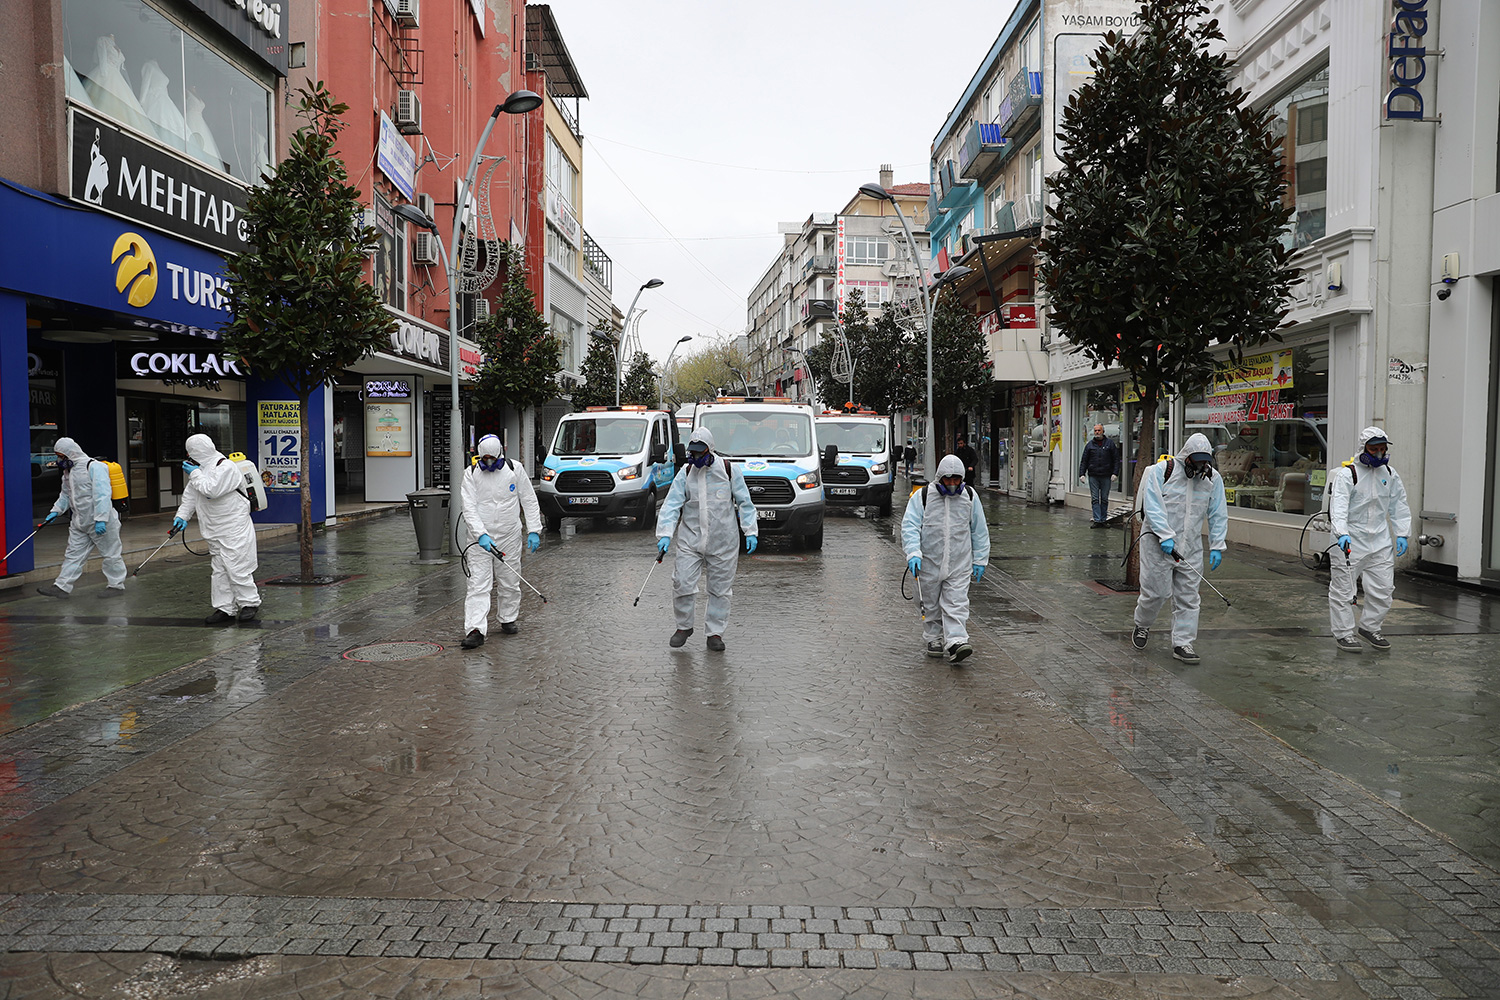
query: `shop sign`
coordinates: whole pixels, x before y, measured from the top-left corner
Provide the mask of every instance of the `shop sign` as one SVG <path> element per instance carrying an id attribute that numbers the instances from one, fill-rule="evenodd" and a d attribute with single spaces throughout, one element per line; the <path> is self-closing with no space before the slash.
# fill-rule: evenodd
<path id="1" fill-rule="evenodd" d="M 1244 357 L 1239 365 L 1223 364 L 1216 366 L 1210 396 L 1221 396 L 1270 389 L 1288 389 L 1293 387 L 1293 349 L 1286 349 L 1257 355 Z"/>
<path id="2" fill-rule="evenodd" d="M 836 231 L 836 315 L 841 316 L 843 312 L 846 292 L 846 230 L 845 219 L 841 216 L 837 218 Z"/>
<path id="3" fill-rule="evenodd" d="M 447 352 L 447 333 L 421 324 L 393 311 L 398 323 L 390 335 L 390 354 L 445 371 L 448 363 Z"/>
<path id="4" fill-rule="evenodd" d="M 1208 396 L 1208 405 L 1214 408 L 1207 410 L 1199 419 L 1204 423 L 1225 425 L 1253 423 L 1259 421 L 1296 419 L 1296 407 L 1294 402 L 1282 402 L 1279 398 L 1281 389 L 1271 389 L 1260 391 Z"/>
<path id="5" fill-rule="evenodd" d="M 248 234 L 244 217 L 245 187 L 142 140 L 77 108 L 70 108 L 71 147 L 70 198 L 94 207 L 229 254 L 246 250 Z"/>
<path id="6" fill-rule="evenodd" d="M 376 166 L 405 197 L 408 202 L 415 200 L 416 153 L 385 112 L 381 111 L 377 147 Z"/>
<path id="7" fill-rule="evenodd" d="M 580 227 L 575 216 L 566 201 L 556 191 L 549 191 L 547 199 L 548 215 L 554 226 L 576 246 L 579 242 Z"/>
<path id="8" fill-rule="evenodd" d="M 1387 40 L 1387 57 L 1389 61 L 1389 80 L 1392 85 L 1383 102 L 1386 120 L 1422 120 L 1426 117 L 1423 96 L 1417 86 L 1425 79 L 1427 70 L 1425 62 L 1427 51 L 1423 40 L 1428 28 L 1427 0 L 1393 0 L 1395 14 Z"/>
<path id="9" fill-rule="evenodd" d="M 1038 328 L 1036 305 L 1004 305 L 1002 309 L 1006 322 L 1006 327 L 1010 329 L 1020 329 L 1033 330 Z"/>
<path id="10" fill-rule="evenodd" d="M 188 0 L 192 5 L 206 14 L 230 33 L 279 75 L 285 77 L 288 69 L 286 35 L 290 20 L 289 8 L 292 0 Z"/>
<path id="11" fill-rule="evenodd" d="M 119 352 L 117 359 L 117 378 L 132 378 L 159 379 L 174 384 L 209 384 L 216 388 L 218 380 L 228 378 L 243 380 L 246 376 L 238 361 L 216 352 L 200 350 L 178 351 L 142 351 Z"/>
<path id="12" fill-rule="evenodd" d="M 411 418 L 411 403 L 377 402 L 367 403 L 365 424 L 366 444 L 366 456 L 373 458 L 403 458 L 412 456 L 413 442 Z"/>
<path id="13" fill-rule="evenodd" d="M 291 492 L 300 489 L 301 463 L 301 414 L 299 402 L 294 400 L 262 400 L 257 403 L 259 460 L 263 484 L 267 491 Z"/>
<path id="14" fill-rule="evenodd" d="M 477 350 L 461 346 L 459 355 L 460 359 L 460 366 L 462 373 L 474 377 L 483 363 L 483 354 Z"/>
<path id="15" fill-rule="evenodd" d="M 367 399 L 410 399 L 411 395 L 410 383 L 403 379 L 365 379 L 363 395 Z"/>

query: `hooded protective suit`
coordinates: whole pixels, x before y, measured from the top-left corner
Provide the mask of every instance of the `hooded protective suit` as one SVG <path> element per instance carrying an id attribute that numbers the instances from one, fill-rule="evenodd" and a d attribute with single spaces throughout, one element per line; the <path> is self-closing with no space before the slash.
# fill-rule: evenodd
<path id="1" fill-rule="evenodd" d="M 675 626 L 685 631 L 693 628 L 699 579 L 706 568 L 708 598 L 704 625 L 709 636 L 722 635 L 727 625 L 739 552 L 739 534 L 742 530 L 747 538 L 758 537 L 757 513 L 740 469 L 727 466 L 722 457 L 709 453 L 710 462 L 700 468 L 690 463 L 679 470 L 658 515 L 657 538 L 671 538 L 676 533 L 673 581 Z M 701 441 L 713 449 L 713 434 L 703 427 L 694 431 L 689 441 Z"/>
<path id="2" fill-rule="evenodd" d="M 240 609 L 259 607 L 260 599 L 253 577 L 258 565 L 257 541 L 250 513 L 250 501 L 243 491 L 243 472 L 218 451 L 209 435 L 195 433 L 186 440 L 185 447 L 190 459 L 199 467 L 189 473 L 176 517 L 185 522 L 197 517 L 201 534 L 208 544 L 211 558 L 211 602 L 213 607 L 227 614 L 236 614 Z"/>
<path id="3" fill-rule="evenodd" d="M 504 458 L 502 443 L 493 435 L 485 435 L 478 444 L 480 458 L 495 465 L 494 471 L 486 471 L 476 463 L 465 470 L 461 482 L 462 515 L 472 544 L 488 533 L 498 554 L 503 553 L 506 564 L 516 572 L 497 567 L 495 557 L 476 547 L 467 557 L 470 570 L 465 601 L 465 633 L 475 630 L 486 636 L 492 589 L 494 589 L 498 620 L 503 623 L 515 622 L 519 614 L 521 597 L 522 514 L 530 532 L 542 532 L 541 511 L 530 479 L 512 462 Z"/>
<path id="4" fill-rule="evenodd" d="M 982 506 L 973 490 L 965 485 L 954 496 L 944 495 L 935 483 L 916 492 L 908 502 L 902 524 L 902 546 L 908 560 L 919 557 L 922 565 L 918 573 L 924 620 L 924 641 L 942 640 L 944 646 L 967 642 L 968 592 L 973 567 L 987 565 L 991 544 Z M 939 461 L 936 477 L 965 476 L 966 466 L 957 456 L 947 455 Z"/>
<path id="5" fill-rule="evenodd" d="M 1222 476 L 1210 468 L 1209 475 L 1195 479 L 1187 473 L 1188 455 L 1213 452 L 1212 446 L 1202 433 L 1192 434 L 1174 459 L 1171 477 L 1166 476 L 1167 461 L 1163 460 L 1148 468 L 1142 478 L 1140 491 L 1145 519 L 1140 542 L 1140 594 L 1133 619 L 1137 627 L 1149 628 L 1169 595 L 1173 601 L 1172 646 L 1190 645 L 1198 632 L 1201 574 L 1203 570 L 1202 528 L 1206 518 L 1209 527 L 1210 549 L 1221 552 L 1226 548 L 1227 507 Z M 1160 542 L 1172 539 L 1175 553 L 1188 565 L 1179 565 L 1161 549 Z"/>
<path id="6" fill-rule="evenodd" d="M 98 549 L 103 561 L 103 570 L 109 588 L 123 589 L 126 571 L 122 556 L 119 516 L 113 507 L 108 467 L 102 462 L 90 459 L 72 438 L 62 436 L 54 445 L 54 451 L 73 462 L 72 468 L 62 473 L 60 495 L 51 508 L 51 514 L 58 515 L 73 511 L 64 559 L 54 586 L 70 594 L 93 548 Z M 104 534 L 96 533 L 96 523 L 106 524 Z"/>
<path id="7" fill-rule="evenodd" d="M 1362 575 L 1365 596 L 1359 627 L 1378 633 L 1391 606 L 1394 587 L 1393 537 L 1409 537 L 1411 518 L 1405 487 L 1397 471 L 1389 465 L 1371 467 L 1359 462 L 1358 453 L 1354 459 L 1334 470 L 1329 477 L 1330 542 L 1336 544 L 1340 536 L 1348 534 L 1352 543 L 1347 562 L 1341 550 L 1331 550 L 1329 599 L 1331 627 L 1335 638 L 1352 638 L 1355 633 L 1354 599 L 1356 582 Z M 1379 427 L 1367 427 L 1358 435 L 1359 454 L 1363 454 L 1370 439 L 1386 437 Z"/>

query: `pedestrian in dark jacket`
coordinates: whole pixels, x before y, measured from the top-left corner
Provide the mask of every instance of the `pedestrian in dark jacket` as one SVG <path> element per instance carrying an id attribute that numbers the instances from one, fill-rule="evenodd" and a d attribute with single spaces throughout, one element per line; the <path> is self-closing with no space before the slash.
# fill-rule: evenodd
<path id="1" fill-rule="evenodd" d="M 978 457 L 975 449 L 968 445 L 964 436 L 959 436 L 957 440 L 955 449 L 953 453 L 963 464 L 965 468 L 965 483 L 971 487 L 975 485 L 977 461 Z"/>
<path id="2" fill-rule="evenodd" d="M 1086 444 L 1080 457 L 1079 470 L 1079 484 L 1088 484 L 1091 493 L 1093 528 L 1103 527 L 1107 519 L 1108 498 L 1112 481 L 1117 482 L 1120 459 L 1119 448 L 1113 440 L 1105 436 L 1103 424 L 1095 424 L 1094 437 Z"/>

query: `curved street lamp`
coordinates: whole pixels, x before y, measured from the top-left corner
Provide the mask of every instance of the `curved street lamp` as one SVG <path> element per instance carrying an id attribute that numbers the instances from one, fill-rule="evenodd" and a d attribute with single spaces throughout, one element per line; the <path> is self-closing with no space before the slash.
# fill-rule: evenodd
<path id="1" fill-rule="evenodd" d="M 449 475 L 449 523 L 456 525 L 461 512 L 462 498 L 458 480 L 464 465 L 463 423 L 459 400 L 459 347 L 458 272 L 454 262 L 457 258 L 461 216 L 472 188 L 485 144 L 501 114 L 520 115 L 536 110 L 544 103 L 541 96 L 528 90 L 517 90 L 508 95 L 503 103 L 496 105 L 481 133 L 456 198 L 449 245 L 445 249 L 440 238 L 436 240 L 441 251 L 448 282 L 449 309 L 448 314 L 450 396 Z M 393 207 L 393 214 L 439 237 L 436 222 L 410 204 Z"/>
<path id="2" fill-rule="evenodd" d="M 664 408 L 665 399 L 664 396 L 664 384 L 667 374 L 670 369 L 670 365 L 675 352 L 680 345 L 693 339 L 692 335 L 684 335 L 674 344 L 663 367 L 662 380 L 658 385 L 659 406 Z"/>

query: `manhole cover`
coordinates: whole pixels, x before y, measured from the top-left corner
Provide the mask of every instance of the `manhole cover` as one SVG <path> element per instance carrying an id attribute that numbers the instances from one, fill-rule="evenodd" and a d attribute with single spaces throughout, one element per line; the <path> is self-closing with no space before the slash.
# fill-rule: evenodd
<path id="1" fill-rule="evenodd" d="M 444 647 L 435 643 L 415 641 L 399 641 L 372 644 L 352 648 L 343 654 L 343 658 L 364 662 L 386 662 L 408 660 L 432 655 L 442 651 Z"/>
<path id="2" fill-rule="evenodd" d="M 758 561 L 774 563 L 805 563 L 808 559 L 804 556 L 795 555 L 765 554 L 758 554 L 748 557 Z"/>

